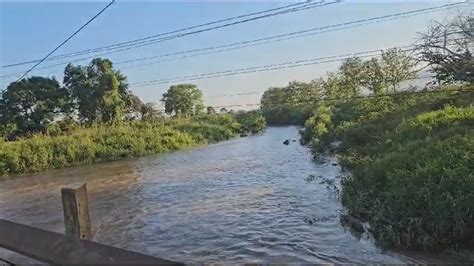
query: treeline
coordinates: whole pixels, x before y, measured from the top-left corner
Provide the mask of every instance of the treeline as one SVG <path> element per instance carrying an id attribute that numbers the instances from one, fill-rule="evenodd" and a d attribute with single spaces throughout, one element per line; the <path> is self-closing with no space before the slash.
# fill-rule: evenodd
<path id="1" fill-rule="evenodd" d="M 31 172 L 88 164 L 159 153 L 228 139 L 237 135 L 245 135 L 263 131 L 267 124 L 259 111 L 228 111 L 223 107 L 218 114 L 212 107 L 205 108 L 203 104 L 203 93 L 194 84 L 181 84 L 171 86 L 161 99 L 164 105 L 163 111 L 156 108 L 157 104 L 152 102 L 144 103 L 128 89 L 126 77 L 107 59 L 95 58 L 90 64 L 83 66 L 68 64 L 65 69 L 62 87 L 55 78 L 41 77 L 32 77 L 11 83 L 3 93 L 0 102 L 0 175 Z"/>
<path id="2" fill-rule="evenodd" d="M 314 103 L 324 99 L 341 98 L 347 99 L 364 93 L 381 94 L 397 91 L 401 82 L 416 77 L 415 60 L 411 57 L 404 50 L 398 49 L 390 49 L 382 53 L 380 58 L 373 58 L 366 60 L 357 57 L 347 60 L 340 66 L 336 72 L 331 72 L 327 74 L 327 78 L 319 78 L 308 83 L 300 82 L 290 82 L 288 86 L 279 88 L 271 88 L 264 92 L 261 101 L 263 114 L 267 120 L 269 124 L 297 124 L 302 125 L 307 119 L 311 113 L 311 107 Z"/>
<path id="3" fill-rule="evenodd" d="M 362 222 L 370 222 L 370 231 L 381 245 L 392 248 L 437 250 L 472 246 L 474 237 L 474 164 L 474 136 L 472 131 L 474 123 L 474 63 L 471 50 L 474 45 L 472 36 L 473 20 L 471 16 L 461 15 L 444 24 L 436 22 L 419 39 L 413 54 L 409 56 L 406 51 L 392 50 L 382 53 L 381 57 L 365 60 L 356 58 L 345 61 L 336 72 L 328 73 L 327 77 L 307 83 L 293 82 L 282 88 L 270 88 L 262 97 L 262 112 L 270 124 L 303 124 L 302 142 L 310 145 L 316 157 L 331 152 L 338 155 L 342 164 L 351 170 L 351 175 L 342 180 L 342 202 L 347 209 L 347 214 Z M 410 86 L 402 88 L 401 82 L 418 77 L 415 68 L 421 62 L 428 66 L 434 80 L 423 87 Z"/>
<path id="4" fill-rule="evenodd" d="M 154 102 L 144 103 L 128 89 L 127 78 L 120 71 L 114 68 L 112 62 L 107 59 L 95 58 L 86 66 L 68 64 L 64 71 L 63 87 L 55 78 L 41 77 L 33 77 L 10 83 L 0 97 L 0 135 L 8 139 L 40 133 L 54 133 L 61 129 L 60 124 L 72 124 L 68 127 L 83 126 L 90 126 L 96 124 L 116 125 L 138 120 L 145 121 L 152 121 L 165 118 L 165 114 L 174 117 L 186 117 L 204 114 L 205 110 L 202 91 L 192 84 L 183 84 L 171 86 L 161 100 L 165 106 L 164 112 L 158 110 Z M 208 113 L 213 114 L 213 107 L 208 107 Z M 220 112 L 227 113 L 227 109 Z"/>
<path id="5" fill-rule="evenodd" d="M 427 86 L 435 88 L 441 84 L 456 82 L 474 82 L 474 65 L 471 50 L 473 45 L 473 20 L 471 14 L 462 14 L 445 23 L 432 22 L 427 31 L 421 34 L 414 45 L 409 49 L 395 48 L 380 52 L 382 56 L 365 59 L 357 57 L 344 61 L 336 71 L 327 73 L 326 77 L 315 79 L 309 82 L 291 81 L 287 86 L 270 88 L 264 92 L 261 101 L 262 113 L 269 124 L 290 124 L 303 125 L 312 112 L 312 107 L 315 102 L 332 99 L 349 100 L 354 97 L 358 97 L 371 94 L 376 95 L 394 93 L 401 89 L 401 84 L 409 80 L 423 82 L 424 78 L 419 76 L 419 69 L 429 67 L 433 80 Z M 417 89 L 413 86 L 408 89 Z"/>

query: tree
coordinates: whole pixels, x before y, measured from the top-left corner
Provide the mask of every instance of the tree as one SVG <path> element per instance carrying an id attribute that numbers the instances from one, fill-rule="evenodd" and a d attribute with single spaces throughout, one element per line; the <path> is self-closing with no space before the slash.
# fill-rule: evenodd
<path id="1" fill-rule="evenodd" d="M 220 113 L 228 113 L 228 112 L 227 108 L 223 107 L 220 109 Z"/>
<path id="2" fill-rule="evenodd" d="M 375 94 L 384 93 L 390 89 L 394 93 L 402 81 L 407 80 L 416 76 L 416 72 L 414 69 L 415 64 L 413 59 L 400 49 L 389 49 L 389 50 L 382 52 L 381 58 L 372 58 L 362 63 L 363 69 L 361 84 Z"/>
<path id="3" fill-rule="evenodd" d="M 7 108 L 4 99 L 0 99 L 0 137 L 4 137 L 8 138 L 11 135 L 16 131 L 16 124 L 12 122 L 10 115 L 12 115 L 11 114 Z"/>
<path id="4" fill-rule="evenodd" d="M 215 114 L 216 112 L 216 111 L 212 106 L 208 106 L 207 109 L 207 114 Z"/>
<path id="5" fill-rule="evenodd" d="M 241 133 L 246 133 L 250 132 L 255 134 L 256 133 L 263 131 L 266 127 L 266 121 L 264 117 L 262 115 L 260 111 L 254 110 L 246 112 L 246 111 L 241 110 L 241 111 L 236 112 L 235 116 L 237 120 L 241 125 Z"/>
<path id="6" fill-rule="evenodd" d="M 390 87 L 392 92 L 396 92 L 397 88 L 401 82 L 407 80 L 416 76 L 416 72 L 414 69 L 415 64 L 414 59 L 410 56 L 404 51 L 400 49 L 395 48 L 382 52 L 381 61 L 381 66 L 386 85 Z"/>
<path id="7" fill-rule="evenodd" d="M 364 77 L 364 71 L 363 62 L 360 58 L 354 57 L 343 62 L 343 64 L 339 67 L 340 79 L 340 86 L 345 89 L 341 93 L 349 97 L 361 94 L 360 93 L 361 83 Z"/>
<path id="8" fill-rule="evenodd" d="M 159 117 L 160 115 L 159 111 L 155 109 L 155 103 L 151 102 L 144 104 L 142 104 L 140 109 L 141 119 L 143 121 L 152 121 Z"/>
<path id="9" fill-rule="evenodd" d="M 307 105 L 307 101 L 315 101 L 319 100 L 322 96 L 322 85 L 319 80 L 314 80 L 308 83 L 295 81 L 290 82 L 285 88 L 289 94 L 289 98 L 285 99 L 280 99 L 280 102 L 287 103 L 291 102 L 296 105 Z"/>
<path id="10" fill-rule="evenodd" d="M 202 97 L 203 96 L 202 91 L 198 89 L 196 85 L 190 84 L 172 85 L 165 94 L 164 92 L 162 100 L 165 105 L 165 112 L 168 114 L 173 114 L 176 116 L 190 116 L 195 114 L 199 114 L 204 108 Z"/>
<path id="11" fill-rule="evenodd" d="M 361 84 L 375 94 L 379 94 L 385 92 L 387 87 L 383 69 L 379 59 L 375 58 L 371 58 L 363 63 L 364 71 L 364 76 Z"/>
<path id="12" fill-rule="evenodd" d="M 329 72 L 326 80 L 323 80 L 323 86 L 324 96 L 328 98 L 340 98 L 349 97 L 348 93 L 344 91 L 344 87 L 342 85 L 340 75 L 337 74 L 339 73 Z"/>
<path id="13" fill-rule="evenodd" d="M 474 62 L 471 49 L 474 47 L 474 17 L 470 14 L 460 14 L 453 19 L 444 23 L 435 21 L 434 20 L 426 32 L 420 34 L 417 46 L 418 55 L 420 60 L 428 63 L 437 80 L 442 83 L 447 83 L 457 81 L 461 81 L 474 82 Z"/>
<path id="14" fill-rule="evenodd" d="M 281 87 L 270 88 L 263 93 L 261 100 L 261 107 L 262 113 L 268 124 L 302 124 L 311 113 L 311 103 L 317 101 L 323 97 L 324 87 L 322 80 L 315 80 L 310 82 L 303 82 L 291 81 L 287 86 Z"/>
<path id="15" fill-rule="evenodd" d="M 131 95 L 127 88 L 126 77 L 117 70 L 114 69 L 111 61 L 107 59 L 96 58 L 92 60 L 88 66 L 76 66 L 69 64 L 66 66 L 64 76 L 64 84 L 70 93 L 78 111 L 78 115 L 81 120 L 90 123 L 94 121 L 99 121 L 113 123 L 117 122 L 123 119 L 124 111 L 132 104 Z"/>
<path id="16" fill-rule="evenodd" d="M 12 82 L 3 93 L 1 107 L 2 111 L 1 118 L 2 122 L 15 124 L 22 133 L 40 131 L 44 130 L 51 121 L 60 113 L 65 113 L 69 111 L 69 99 L 67 91 L 59 85 L 58 81 L 53 78 L 35 77 L 26 78 L 16 82 Z"/>

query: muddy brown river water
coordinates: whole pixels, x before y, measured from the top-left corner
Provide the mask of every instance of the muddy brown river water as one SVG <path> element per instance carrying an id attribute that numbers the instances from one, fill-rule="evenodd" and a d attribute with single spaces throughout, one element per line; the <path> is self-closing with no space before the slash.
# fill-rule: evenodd
<path id="1" fill-rule="evenodd" d="M 334 165 L 332 158 L 321 164 L 313 163 L 309 149 L 293 141 L 287 146 L 281 143 L 286 139 L 299 139 L 296 127 L 270 127 L 262 134 L 182 151 L 148 157 L 82 167 L 58 170 L 0 180 L 0 218 L 59 232 L 64 231 L 60 190 L 64 186 L 75 186 L 87 182 L 89 192 L 94 241 L 168 259 L 191 263 L 209 263 L 214 262 L 237 263 L 249 262 L 282 263 L 400 263 L 415 262 L 413 258 L 390 252 L 385 252 L 375 246 L 368 236 L 356 237 L 340 224 L 339 216 L 343 209 L 338 197 L 340 166 Z M 3 255 L 12 260 L 22 260 L 8 253 Z"/>

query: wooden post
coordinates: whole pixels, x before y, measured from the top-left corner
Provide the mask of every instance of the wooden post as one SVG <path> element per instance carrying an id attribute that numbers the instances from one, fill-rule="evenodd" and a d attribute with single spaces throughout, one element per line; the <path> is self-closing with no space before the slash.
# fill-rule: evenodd
<path id="1" fill-rule="evenodd" d="M 92 240 L 92 234 L 89 211 L 88 197 L 87 193 L 86 182 L 82 186 L 76 189 L 68 188 L 62 188 L 61 190 L 63 209 L 64 213 L 65 231 L 66 235 L 72 235 L 78 237 L 79 239 Z"/>

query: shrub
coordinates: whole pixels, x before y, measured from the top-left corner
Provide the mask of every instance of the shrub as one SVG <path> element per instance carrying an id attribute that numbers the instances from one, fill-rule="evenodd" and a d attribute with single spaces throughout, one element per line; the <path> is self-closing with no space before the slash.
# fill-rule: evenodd
<path id="1" fill-rule="evenodd" d="M 61 130 L 60 124 L 54 124 L 47 130 L 47 134 L 43 135 L 39 134 L 16 141 L 8 142 L 1 140 L 0 145 L 0 175 L 19 173 L 36 172 L 51 169 L 75 166 L 139 156 L 154 154 L 181 149 L 200 144 L 225 140 L 235 136 L 240 126 L 232 115 L 216 115 L 182 119 L 170 119 L 166 121 L 150 122 L 132 122 L 115 126 L 110 126 L 97 124 L 87 128 L 77 127 L 74 131 L 70 130 L 76 126 L 64 127 L 65 131 Z M 68 125 L 75 125 L 69 121 Z M 61 132 L 68 133 L 61 136 Z"/>
<path id="2" fill-rule="evenodd" d="M 323 109 L 317 110 L 307 122 L 304 133 L 317 142 L 314 152 L 328 147 L 332 140 L 337 139 L 343 142 L 336 151 L 341 155 L 343 164 L 350 167 L 354 175 L 343 180 L 342 201 L 350 214 L 370 223 L 375 236 L 379 243 L 386 247 L 424 249 L 456 248 L 467 245 L 474 237 L 474 209 L 471 205 L 474 201 L 474 166 L 468 162 L 473 161 L 474 141 L 472 130 L 474 123 L 473 91 L 455 92 L 452 86 L 445 90 L 441 89 L 434 93 L 401 93 L 390 96 L 360 99 L 349 102 L 336 102 L 331 107 L 330 122 L 326 117 L 327 112 Z M 472 85 L 464 85 L 461 89 L 472 88 Z"/>
<path id="3" fill-rule="evenodd" d="M 445 139 L 416 141 L 396 151 L 392 151 L 377 157 L 364 171 L 356 172 L 354 177 L 344 182 L 343 201 L 353 215 L 366 218 L 371 224 L 380 243 L 386 246 L 405 248 L 433 249 L 450 246 L 455 247 L 466 244 L 474 238 L 474 210 L 472 206 L 474 199 L 474 167 L 466 162 L 473 161 L 474 139 L 467 135 L 454 135 Z"/>
<path id="4" fill-rule="evenodd" d="M 265 119 L 262 115 L 260 111 L 252 110 L 254 111 L 249 111 L 247 112 L 243 111 L 234 115 L 236 116 L 236 120 L 240 123 L 241 127 L 240 128 L 240 133 L 251 133 L 255 134 L 261 132 L 265 130 L 267 124 Z"/>

